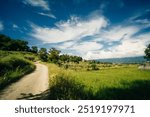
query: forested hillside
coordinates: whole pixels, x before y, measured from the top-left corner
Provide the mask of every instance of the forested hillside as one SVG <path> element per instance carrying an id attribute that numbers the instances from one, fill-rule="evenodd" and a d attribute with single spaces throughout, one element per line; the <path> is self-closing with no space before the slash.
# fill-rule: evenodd
<path id="1" fill-rule="evenodd" d="M 9 37 L 2 34 L 0 34 L 0 50 L 16 51 L 30 51 L 29 47 L 28 46 L 28 42 L 27 41 L 19 40 L 15 40 Z"/>

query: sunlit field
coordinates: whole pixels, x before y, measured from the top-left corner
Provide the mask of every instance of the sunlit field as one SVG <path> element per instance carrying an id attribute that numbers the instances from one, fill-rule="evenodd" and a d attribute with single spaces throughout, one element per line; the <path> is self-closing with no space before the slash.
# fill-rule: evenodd
<path id="1" fill-rule="evenodd" d="M 79 69 L 79 71 L 76 67 L 75 70 L 71 70 L 74 68 L 66 68 L 68 69 L 61 68 L 53 64 L 49 64 L 49 68 L 50 72 L 49 71 L 50 77 L 50 98 L 55 99 L 150 99 L 150 94 L 148 93 L 150 89 L 150 71 L 146 70 L 142 70 L 138 69 L 138 65 L 127 64 L 117 65 L 112 65 L 106 68 L 107 67 L 102 67 L 97 70 L 91 70 Z M 83 63 L 79 64 L 75 64 L 77 65 L 78 69 L 81 64 L 83 65 Z"/>

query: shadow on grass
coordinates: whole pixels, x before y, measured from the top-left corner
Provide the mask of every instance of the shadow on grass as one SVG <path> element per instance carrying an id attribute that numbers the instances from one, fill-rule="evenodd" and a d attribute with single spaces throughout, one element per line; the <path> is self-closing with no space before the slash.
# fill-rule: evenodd
<path id="1" fill-rule="evenodd" d="M 150 98 L 150 81 L 148 80 L 135 80 L 137 81 L 129 82 L 131 83 L 125 82 L 125 81 L 120 84 L 124 85 L 120 88 L 106 88 L 102 90 L 100 90 L 95 94 L 94 99 L 98 99 L 111 100 L 149 100 Z"/>
<path id="2" fill-rule="evenodd" d="M 60 78 L 60 79 L 56 81 L 56 82 L 50 89 L 46 91 L 36 95 L 30 94 L 22 94 L 23 96 L 24 97 L 19 99 L 32 99 L 51 100 L 58 100 L 56 99 L 63 100 L 68 100 L 72 99 L 77 100 L 87 100 L 85 99 L 94 100 L 143 100 L 141 99 L 146 100 L 150 99 L 150 81 L 148 80 L 137 80 L 129 83 L 125 82 L 125 81 L 121 83 L 123 87 L 119 88 L 109 88 L 99 89 L 94 95 L 92 90 L 85 90 L 85 86 L 75 82 L 72 80 L 71 80 Z"/>

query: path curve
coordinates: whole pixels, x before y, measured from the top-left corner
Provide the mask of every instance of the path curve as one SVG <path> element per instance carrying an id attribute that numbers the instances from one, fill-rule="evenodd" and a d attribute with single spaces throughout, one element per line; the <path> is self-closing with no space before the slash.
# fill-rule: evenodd
<path id="1" fill-rule="evenodd" d="M 34 64 L 36 65 L 36 70 L 30 74 L 25 76 L 19 80 L 19 81 L 12 84 L 0 92 L 1 93 L 0 98 L 2 100 L 15 100 L 20 98 L 20 99 L 22 98 L 24 94 L 31 94 L 33 95 L 41 93 L 47 90 L 48 88 L 48 67 L 45 65 L 38 63 Z"/>

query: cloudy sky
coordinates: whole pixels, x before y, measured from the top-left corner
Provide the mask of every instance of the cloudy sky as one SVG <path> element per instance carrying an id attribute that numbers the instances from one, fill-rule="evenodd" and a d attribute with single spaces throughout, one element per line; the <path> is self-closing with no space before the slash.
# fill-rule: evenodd
<path id="1" fill-rule="evenodd" d="M 138 56 L 144 55 L 144 50 L 150 42 L 150 0 L 0 0 L 0 33 L 5 34 L 13 38 L 18 39 L 22 39 L 28 41 L 30 46 L 35 45 L 39 47 L 39 48 L 44 47 L 48 49 L 54 47 L 60 50 L 64 53 L 82 56 L 83 58 L 88 59 L 111 58 L 125 57 Z"/>

